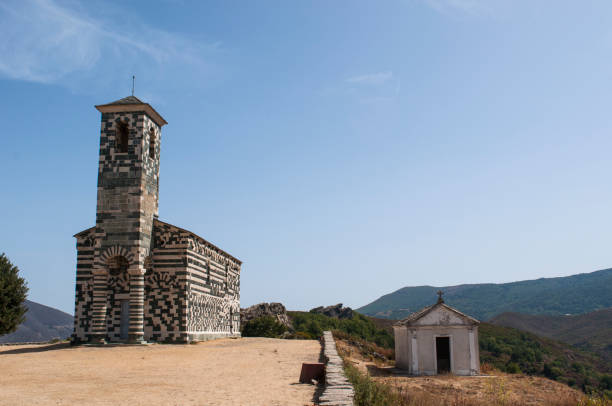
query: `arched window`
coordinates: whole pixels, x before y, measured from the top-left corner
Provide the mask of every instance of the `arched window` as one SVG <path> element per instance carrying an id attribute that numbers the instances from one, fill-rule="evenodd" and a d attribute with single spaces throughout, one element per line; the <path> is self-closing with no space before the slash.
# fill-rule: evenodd
<path id="1" fill-rule="evenodd" d="M 117 123 L 116 138 L 116 148 L 117 152 L 126 153 L 128 152 L 128 147 L 129 131 L 127 123 L 120 121 Z"/>
<path id="2" fill-rule="evenodd" d="M 155 141 L 156 143 L 155 133 L 152 127 L 149 131 L 149 156 L 150 158 L 154 158 L 155 156 Z"/>
<path id="3" fill-rule="evenodd" d="M 107 264 L 110 275 L 115 276 L 127 271 L 129 264 L 128 260 L 122 256 L 113 256 L 107 260 Z"/>

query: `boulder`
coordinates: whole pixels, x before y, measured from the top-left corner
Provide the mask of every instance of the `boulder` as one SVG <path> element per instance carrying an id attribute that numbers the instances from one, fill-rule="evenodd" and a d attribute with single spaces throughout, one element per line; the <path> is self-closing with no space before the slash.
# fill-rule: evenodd
<path id="1" fill-rule="evenodd" d="M 349 307 L 342 307 L 342 303 L 334 305 L 325 307 L 321 306 L 310 310 L 311 313 L 317 313 L 322 314 L 326 316 L 341 319 L 348 319 L 352 318 L 353 314 L 353 310 Z"/>
<path id="2" fill-rule="evenodd" d="M 241 322 L 241 326 L 244 326 L 249 321 L 264 316 L 272 316 L 276 318 L 278 322 L 284 325 L 291 330 L 293 328 L 290 320 L 286 312 L 285 306 L 281 303 L 260 303 L 244 309 L 241 309 L 240 314 Z"/>

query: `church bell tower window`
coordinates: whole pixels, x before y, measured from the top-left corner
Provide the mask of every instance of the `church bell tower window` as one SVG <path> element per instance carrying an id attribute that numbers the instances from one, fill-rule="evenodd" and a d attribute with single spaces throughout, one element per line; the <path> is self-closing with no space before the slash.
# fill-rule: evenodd
<path id="1" fill-rule="evenodd" d="M 152 127 L 149 131 L 149 157 L 153 159 L 155 156 L 155 133 Z"/>
<path id="2" fill-rule="evenodd" d="M 128 260 L 122 256 L 115 256 L 108 259 L 107 264 L 108 269 L 111 276 L 117 276 L 122 273 L 127 271 L 129 264 Z"/>
<path id="3" fill-rule="evenodd" d="M 127 123 L 119 121 L 117 124 L 116 139 L 116 148 L 117 152 L 124 153 L 128 153 L 128 147 L 129 131 Z"/>

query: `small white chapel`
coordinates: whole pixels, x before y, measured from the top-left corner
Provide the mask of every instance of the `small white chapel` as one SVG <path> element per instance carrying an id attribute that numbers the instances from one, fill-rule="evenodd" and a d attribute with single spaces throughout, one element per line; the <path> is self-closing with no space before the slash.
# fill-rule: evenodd
<path id="1" fill-rule="evenodd" d="M 479 349 L 478 344 L 478 329 L 479 321 L 445 304 L 442 298 L 442 292 L 439 290 L 437 303 L 412 314 L 394 325 L 396 368 L 406 370 L 412 375 L 435 375 L 445 373 L 451 373 L 457 375 L 476 375 L 480 373 Z"/>

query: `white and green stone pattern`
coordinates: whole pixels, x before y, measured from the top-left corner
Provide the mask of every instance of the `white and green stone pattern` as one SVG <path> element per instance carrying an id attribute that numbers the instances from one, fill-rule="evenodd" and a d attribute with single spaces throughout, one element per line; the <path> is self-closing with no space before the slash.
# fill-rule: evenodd
<path id="1" fill-rule="evenodd" d="M 140 342 L 150 341 L 165 342 L 185 342 L 239 335 L 240 283 L 240 261 L 193 233 L 186 230 L 158 220 L 159 163 L 161 139 L 161 127 L 165 122 L 151 107 L 132 96 L 107 105 L 95 106 L 102 112 L 96 225 L 75 235 L 77 242 L 77 267 L 73 343 Z M 129 130 L 127 153 L 117 149 L 118 127 L 121 121 Z"/>

